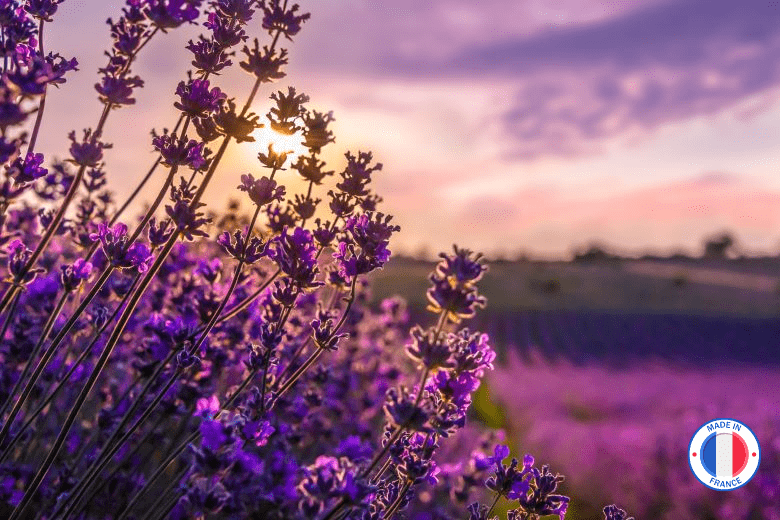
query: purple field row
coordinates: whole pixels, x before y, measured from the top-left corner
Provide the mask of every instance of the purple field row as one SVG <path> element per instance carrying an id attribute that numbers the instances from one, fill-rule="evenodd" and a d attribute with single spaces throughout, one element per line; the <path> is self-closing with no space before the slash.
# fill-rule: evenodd
<path id="1" fill-rule="evenodd" d="M 670 363 L 644 362 L 620 369 L 605 364 L 577 365 L 565 361 L 547 362 L 537 355 L 530 363 L 511 350 L 506 362 L 489 376 L 490 399 L 501 407 L 508 436 L 519 453 L 530 452 L 548 461 L 566 475 L 565 491 L 575 497 L 587 497 L 587 502 L 572 505 L 571 518 L 593 518 L 598 504 L 619 501 L 639 519 L 675 520 L 680 519 L 776 520 L 780 518 L 780 370 L 765 368 L 739 368 L 715 365 L 684 369 Z M 692 435 L 702 424 L 716 418 L 731 418 L 744 422 L 755 433 L 761 446 L 761 462 L 757 475 L 743 488 L 726 492 L 710 490 L 695 479 L 689 466 L 687 452 Z"/>

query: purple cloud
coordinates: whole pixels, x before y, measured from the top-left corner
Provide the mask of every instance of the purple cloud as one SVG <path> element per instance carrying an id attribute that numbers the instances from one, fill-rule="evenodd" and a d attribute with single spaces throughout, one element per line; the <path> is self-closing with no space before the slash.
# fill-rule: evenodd
<path id="1" fill-rule="evenodd" d="M 508 155 L 521 159 L 533 159 L 544 155 L 575 156 L 599 151 L 605 139 L 627 135 L 644 134 L 664 124 L 723 111 L 754 95 L 765 92 L 780 83 L 780 10 L 763 2 L 689 1 L 654 6 L 614 19 L 569 29 L 547 31 L 532 37 L 504 42 L 465 52 L 445 67 L 465 74 L 500 78 L 517 77 L 518 85 L 513 106 L 503 114 L 504 129 L 515 139 Z"/>
<path id="2" fill-rule="evenodd" d="M 513 159 L 530 160 L 543 156 L 575 157 L 600 151 L 607 139 L 643 136 L 662 125 L 724 111 L 757 94 L 765 93 L 780 83 L 780 9 L 765 1 L 695 0 L 637 2 L 608 12 L 590 1 L 586 10 L 581 2 L 570 0 L 556 5 L 569 21 L 558 24 L 542 19 L 535 6 L 549 11 L 554 4 L 492 0 L 475 8 L 459 0 L 447 0 L 413 6 L 404 0 L 395 12 L 372 5 L 352 12 L 353 17 L 367 22 L 332 45 L 330 65 L 380 81 L 407 80 L 426 82 L 436 85 L 472 81 L 498 84 L 512 93 L 506 106 L 496 107 L 508 140 L 506 155 Z M 339 5 L 327 14 L 334 17 L 346 5 Z M 342 47 L 352 53 L 350 60 L 340 54 Z M 495 30 L 487 30 L 486 21 L 492 21 Z M 460 16 L 446 15 L 445 7 Z"/>

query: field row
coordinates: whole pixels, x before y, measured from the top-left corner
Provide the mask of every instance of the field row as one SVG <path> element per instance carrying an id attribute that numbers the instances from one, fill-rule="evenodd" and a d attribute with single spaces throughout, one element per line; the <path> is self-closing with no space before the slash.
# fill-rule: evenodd
<path id="1" fill-rule="evenodd" d="M 472 325 L 489 333 L 497 346 L 517 349 L 525 358 L 537 351 L 547 359 L 563 358 L 578 362 L 605 360 L 619 363 L 639 359 L 656 358 L 693 363 L 711 363 L 732 362 L 765 364 L 777 364 L 780 358 L 777 354 L 780 343 L 780 319 L 754 319 L 735 317 L 709 317 L 672 314 L 657 315 L 564 311 L 528 311 L 524 312 L 487 312 Z"/>

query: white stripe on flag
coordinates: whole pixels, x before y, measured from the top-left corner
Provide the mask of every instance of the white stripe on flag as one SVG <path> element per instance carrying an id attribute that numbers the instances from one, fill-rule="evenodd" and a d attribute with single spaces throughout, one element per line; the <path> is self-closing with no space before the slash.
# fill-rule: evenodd
<path id="1" fill-rule="evenodd" d="M 731 434 L 718 434 L 715 439 L 716 443 L 716 473 L 718 477 L 731 477 L 733 474 L 733 438 Z"/>

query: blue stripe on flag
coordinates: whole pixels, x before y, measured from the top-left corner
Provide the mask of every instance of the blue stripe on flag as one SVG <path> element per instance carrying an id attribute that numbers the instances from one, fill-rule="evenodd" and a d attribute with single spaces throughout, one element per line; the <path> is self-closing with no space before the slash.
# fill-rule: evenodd
<path id="1" fill-rule="evenodd" d="M 704 467 L 707 472 L 714 477 L 716 477 L 716 453 L 717 443 L 716 439 L 717 433 L 715 431 L 706 438 L 702 444 L 701 454 L 701 460 Z"/>

